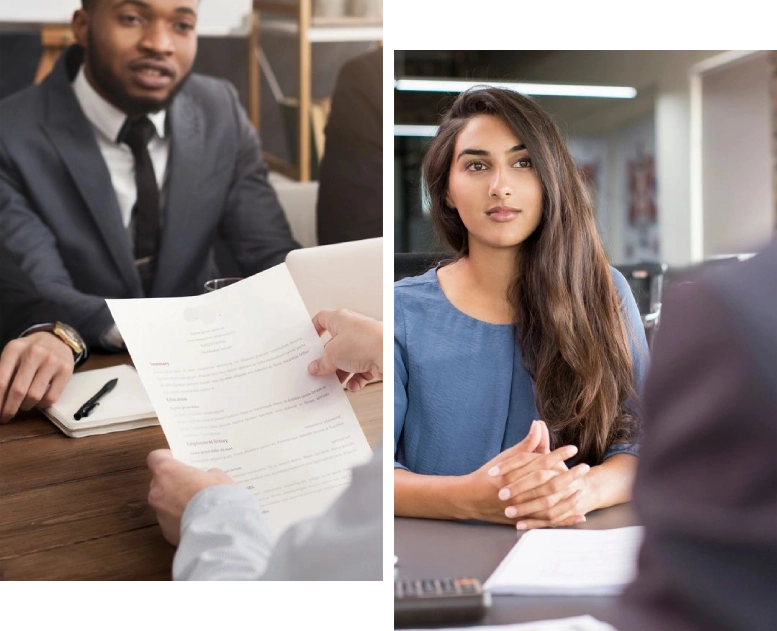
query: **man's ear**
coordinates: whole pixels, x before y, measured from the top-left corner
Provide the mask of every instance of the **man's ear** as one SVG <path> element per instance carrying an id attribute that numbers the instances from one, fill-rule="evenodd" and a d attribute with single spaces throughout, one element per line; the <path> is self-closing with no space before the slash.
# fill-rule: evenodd
<path id="1" fill-rule="evenodd" d="M 90 25 L 90 18 L 86 11 L 79 9 L 74 12 L 71 23 L 72 31 L 77 43 L 83 48 L 87 48 L 88 37 L 88 33 Z"/>

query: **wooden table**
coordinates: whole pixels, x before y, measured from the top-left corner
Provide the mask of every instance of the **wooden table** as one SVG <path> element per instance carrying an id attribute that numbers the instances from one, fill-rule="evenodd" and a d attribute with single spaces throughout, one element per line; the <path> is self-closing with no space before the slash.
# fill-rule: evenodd
<path id="1" fill-rule="evenodd" d="M 153 427 L 75 439 L 66 437 L 38 411 L 21 414 L 9 424 L 0 425 L 0 580 L 95 580 L 110 579 L 133 580 L 170 580 L 174 548 L 165 541 L 146 499 L 151 475 L 145 465 L 146 455 L 153 449 L 168 447 L 161 428 Z M 380 442 L 382 434 L 382 383 L 373 383 L 358 393 L 347 393 L 370 445 L 374 448 Z M 91 358 L 81 370 L 86 370 L 128 362 L 128 355 L 98 355 Z"/>

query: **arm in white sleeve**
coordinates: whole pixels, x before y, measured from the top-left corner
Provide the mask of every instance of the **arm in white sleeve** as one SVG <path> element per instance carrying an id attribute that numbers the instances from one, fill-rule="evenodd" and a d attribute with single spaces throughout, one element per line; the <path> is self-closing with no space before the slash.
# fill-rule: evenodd
<path id="1" fill-rule="evenodd" d="M 351 485 L 321 517 L 304 521 L 286 530 L 272 551 L 272 540 L 258 504 L 248 491 L 236 486 L 216 486 L 203 490 L 194 497 L 184 512 L 181 529 L 181 540 L 173 565 L 174 580 L 382 580 L 382 447 L 378 448 L 370 463 L 354 469 Z"/>
<path id="2" fill-rule="evenodd" d="M 185 509 L 181 523 L 181 539 L 173 564 L 173 580 L 256 580 L 264 573 L 272 548 L 272 539 L 255 497 L 246 489 L 233 485 L 219 485 L 206 488 L 195 495 Z"/>

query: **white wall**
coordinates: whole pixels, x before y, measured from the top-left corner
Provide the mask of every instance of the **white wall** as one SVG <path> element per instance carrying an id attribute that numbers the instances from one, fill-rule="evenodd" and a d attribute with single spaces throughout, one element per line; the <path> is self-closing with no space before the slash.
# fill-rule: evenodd
<path id="1" fill-rule="evenodd" d="M 768 241 L 771 231 L 774 204 L 772 184 L 770 134 L 764 131 L 771 129 L 771 105 L 769 91 L 769 66 L 766 53 L 755 55 L 702 74 L 702 165 L 703 249 L 704 257 L 753 251 Z"/>
<path id="2" fill-rule="evenodd" d="M 617 256 L 611 261 L 617 263 L 634 263 L 644 261 L 662 261 L 662 257 L 659 231 L 658 227 L 645 215 L 640 215 L 632 225 L 629 216 L 631 203 L 655 206 L 656 202 L 655 192 L 648 185 L 640 199 L 632 199 L 632 192 L 629 187 L 629 166 L 631 162 L 642 166 L 647 157 L 652 164 L 655 157 L 655 126 L 652 118 L 647 118 L 620 129 L 612 139 L 615 147 L 614 164 L 614 180 L 613 195 L 616 200 L 612 207 L 616 210 L 614 222 L 617 233 L 619 249 L 615 251 Z M 658 250 L 653 249 L 658 242 Z"/>
<path id="3" fill-rule="evenodd" d="M 612 215 L 610 209 L 611 200 L 609 193 L 611 186 L 610 159 L 607 139 L 602 137 L 580 137 L 569 139 L 568 144 L 570 152 L 579 167 L 587 164 L 595 166 L 596 170 L 595 185 L 595 194 L 592 200 L 596 214 L 596 221 L 606 249 L 610 253 L 612 245 L 608 236 L 612 234 Z"/>
<path id="4" fill-rule="evenodd" d="M 629 224 L 630 199 L 628 162 L 638 160 L 642 155 L 655 156 L 655 129 L 652 115 L 621 127 L 605 135 L 568 139 L 570 152 L 579 166 L 587 162 L 599 164 L 598 195 L 594 201 L 597 213 L 597 224 L 610 262 L 615 264 L 662 260 L 660 245 L 657 253 L 651 248 L 658 237 L 658 228 L 641 222 L 642 231 Z"/>

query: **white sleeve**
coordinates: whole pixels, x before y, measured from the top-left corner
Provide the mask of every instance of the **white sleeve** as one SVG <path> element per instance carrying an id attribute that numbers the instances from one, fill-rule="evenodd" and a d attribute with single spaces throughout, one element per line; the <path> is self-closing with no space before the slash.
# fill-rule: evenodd
<path id="1" fill-rule="evenodd" d="M 173 562 L 173 580 L 257 580 L 264 573 L 272 548 L 272 539 L 255 498 L 247 489 L 233 485 L 220 485 L 204 489 L 195 495 L 185 509 L 181 524 L 181 540 Z"/>
<path id="2" fill-rule="evenodd" d="M 272 539 L 257 502 L 247 490 L 231 485 L 210 487 L 197 494 L 190 502 L 182 516 L 181 541 L 173 563 L 173 579 L 181 580 L 382 580 L 382 447 L 379 446 L 369 463 L 354 469 L 351 485 L 321 517 L 301 522 L 285 531 L 272 551 Z"/>

